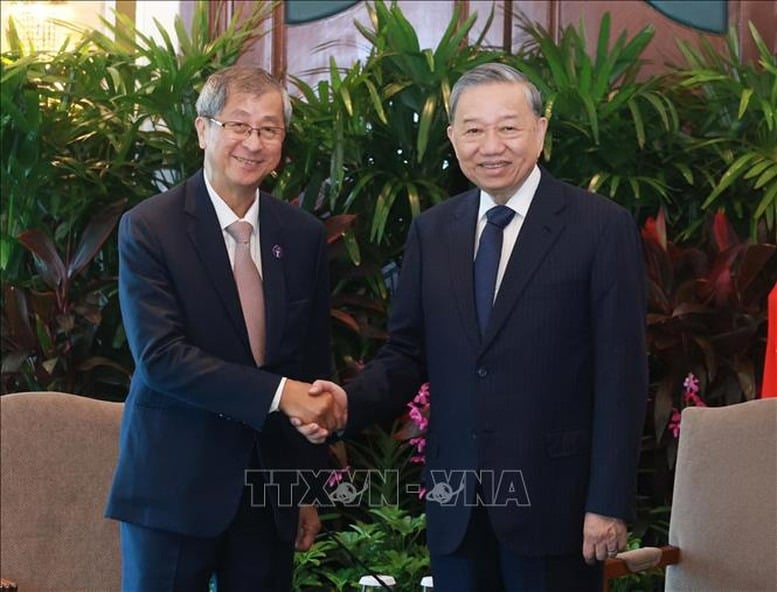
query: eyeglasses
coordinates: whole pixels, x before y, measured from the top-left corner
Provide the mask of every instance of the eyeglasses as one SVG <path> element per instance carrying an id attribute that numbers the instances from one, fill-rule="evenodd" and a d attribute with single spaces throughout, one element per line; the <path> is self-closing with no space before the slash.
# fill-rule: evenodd
<path id="1" fill-rule="evenodd" d="M 233 138 L 243 140 L 248 139 L 253 132 L 256 131 L 260 139 L 267 142 L 276 142 L 282 140 L 286 129 L 281 127 L 267 126 L 253 127 L 246 123 L 235 121 L 229 121 L 223 122 L 211 117 L 204 117 L 222 128 Z"/>

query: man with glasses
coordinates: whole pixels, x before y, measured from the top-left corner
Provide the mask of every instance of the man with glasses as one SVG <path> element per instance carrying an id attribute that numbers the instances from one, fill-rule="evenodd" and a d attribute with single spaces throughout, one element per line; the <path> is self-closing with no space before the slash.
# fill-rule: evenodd
<path id="1" fill-rule="evenodd" d="M 311 215 L 259 190 L 261 182 L 278 165 L 291 111 L 290 99 L 281 85 L 262 69 L 238 65 L 216 73 L 208 79 L 197 101 L 196 131 L 204 156 L 203 169 L 177 187 L 144 201 L 123 216 L 119 231 L 120 262 L 119 289 L 124 326 L 136 366 L 124 413 L 118 463 L 106 515 L 121 521 L 122 583 L 124 591 L 206 591 L 214 574 L 220 591 L 277 591 L 290 589 L 294 547 L 309 548 L 320 525 L 314 508 L 297 509 L 295 499 L 278 490 L 274 476 L 322 466 L 326 458 L 292 428 L 286 415 L 334 426 L 339 420 L 331 397 L 310 397 L 308 382 L 330 372 L 329 289 L 324 226 Z"/>

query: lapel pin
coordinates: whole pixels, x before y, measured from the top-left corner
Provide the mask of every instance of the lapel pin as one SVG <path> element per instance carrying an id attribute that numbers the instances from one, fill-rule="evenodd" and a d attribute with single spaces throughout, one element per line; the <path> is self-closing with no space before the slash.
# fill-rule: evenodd
<path id="1" fill-rule="evenodd" d="M 283 250 L 281 246 L 277 244 L 272 247 L 272 253 L 275 258 L 278 259 L 282 258 L 283 254 Z"/>

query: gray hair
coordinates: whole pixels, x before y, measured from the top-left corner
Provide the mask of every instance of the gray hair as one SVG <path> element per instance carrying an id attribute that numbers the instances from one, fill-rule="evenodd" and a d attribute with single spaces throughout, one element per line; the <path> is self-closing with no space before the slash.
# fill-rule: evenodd
<path id="1" fill-rule="evenodd" d="M 539 91 L 533 83 L 523 74 L 511 66 L 499 63 L 487 63 L 478 66 L 463 74 L 454 85 L 450 97 L 449 123 L 453 123 L 458 102 L 463 91 L 469 88 L 481 85 L 497 83 L 517 83 L 523 88 L 530 106 L 536 116 L 541 117 L 543 113 L 542 99 Z"/>
<path id="2" fill-rule="evenodd" d="M 245 93 L 258 96 L 270 91 L 280 92 L 283 101 L 284 123 L 288 128 L 292 113 L 292 106 L 287 90 L 265 70 L 254 66 L 231 66 L 216 72 L 209 77 L 204 85 L 196 102 L 196 110 L 199 117 L 216 117 L 222 111 L 228 100 L 230 92 Z"/>

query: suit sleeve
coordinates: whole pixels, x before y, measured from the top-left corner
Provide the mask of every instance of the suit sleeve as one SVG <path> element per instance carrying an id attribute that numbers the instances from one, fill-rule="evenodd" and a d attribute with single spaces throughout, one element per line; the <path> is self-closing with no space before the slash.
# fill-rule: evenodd
<path id="1" fill-rule="evenodd" d="M 168 268 L 169 262 L 150 224 L 144 217 L 131 212 L 123 216 L 119 229 L 119 294 L 125 332 L 136 363 L 136 372 L 158 400 L 145 403 L 165 407 L 180 402 L 245 423 L 257 430 L 261 430 L 281 377 L 248 365 L 230 362 L 207 353 L 187 340 L 187 333 L 178 298 L 197 296 L 177 294 Z M 179 260 L 175 264 L 186 265 L 187 261 Z"/>
<path id="2" fill-rule="evenodd" d="M 641 243 L 637 228 L 628 211 L 619 209 L 605 227 L 596 252 L 591 279 L 591 312 L 594 340 L 594 399 L 590 481 L 587 496 L 586 511 L 626 519 L 630 518 L 636 486 L 637 468 L 648 390 L 648 377 L 645 326 L 646 322 L 645 281 Z"/>
<path id="3" fill-rule="evenodd" d="M 349 399 L 348 433 L 357 431 L 372 423 L 395 418 L 402 412 L 404 404 L 412 398 L 426 378 L 424 351 L 424 324 L 422 298 L 422 244 L 418 221 L 416 219 L 411 226 L 405 248 L 398 289 L 392 301 L 392 307 L 388 327 L 390 337 L 374 358 L 346 388 Z"/>

